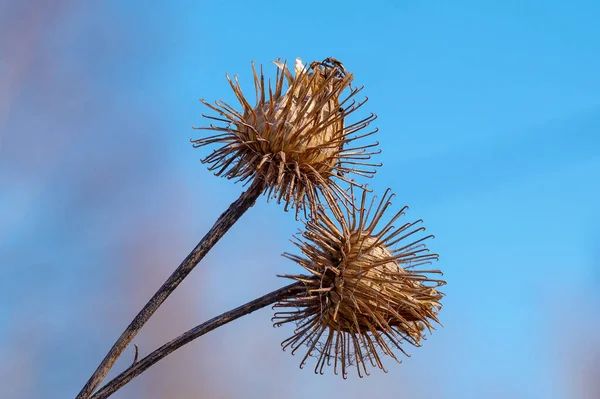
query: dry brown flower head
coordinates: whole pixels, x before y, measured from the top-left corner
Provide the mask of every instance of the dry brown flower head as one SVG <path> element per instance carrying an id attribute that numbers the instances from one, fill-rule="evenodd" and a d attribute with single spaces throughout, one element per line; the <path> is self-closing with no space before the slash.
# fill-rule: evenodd
<path id="1" fill-rule="evenodd" d="M 297 325 L 293 336 L 281 343 L 284 349 L 291 347 L 294 354 L 300 347 L 309 347 L 301 362 L 302 368 L 310 355 L 317 358 L 315 373 L 323 373 L 324 367 L 333 365 L 335 375 L 340 372 L 345 379 L 349 365 L 355 365 L 359 376 L 368 375 L 367 364 L 385 370 L 381 360 L 381 355 L 387 355 L 400 362 L 394 353 L 395 349 L 409 356 L 400 345 L 405 341 L 418 347 L 426 329 L 431 332 L 434 322 L 438 323 L 437 314 L 441 306 L 440 301 L 443 296 L 437 289 L 446 283 L 430 276 L 442 273 L 438 270 L 424 270 L 419 267 L 437 260 L 438 256 L 429 252 L 424 242 L 433 236 L 417 237 L 425 228 L 421 226 L 422 220 L 405 224 L 398 228 L 393 226 L 407 208 L 403 208 L 382 227 L 377 228 L 393 197 L 387 190 L 377 208 L 373 210 L 375 198 L 367 205 L 366 190 L 362 194 L 361 204 L 343 220 L 332 218 L 321 209 L 317 216 L 306 223 L 306 230 L 294 242 L 301 250 L 304 257 L 287 253 L 283 255 L 299 264 L 310 274 L 283 276 L 306 284 L 305 292 L 280 301 L 275 307 L 292 309 L 276 313 L 274 319 L 276 327 L 293 321 Z"/>
<path id="2" fill-rule="evenodd" d="M 350 86 L 354 76 L 347 72 L 339 61 L 329 58 L 322 62 L 313 62 L 307 67 L 297 58 L 294 77 L 285 64 L 276 60 L 277 72 L 274 90 L 269 79 L 266 84 L 261 65 L 259 75 L 252 64 L 256 99 L 256 105 L 251 105 L 242 92 L 237 77 L 227 78 L 242 108 L 241 112 L 221 100 L 211 104 L 201 100 L 208 107 L 218 113 L 219 117 L 202 115 L 207 118 L 221 122 L 226 125 L 194 128 L 219 132 L 212 136 L 191 141 L 198 147 L 214 144 L 221 145 L 202 160 L 217 175 L 244 181 L 248 179 L 263 179 L 268 198 L 277 198 L 278 202 L 284 201 L 286 211 L 290 205 L 296 207 L 296 214 L 301 209 L 315 211 L 321 194 L 335 213 L 340 214 L 340 204 L 345 207 L 352 202 L 349 193 L 337 183 L 341 181 L 352 186 L 357 184 L 352 175 L 370 177 L 375 173 L 374 166 L 380 166 L 369 162 L 370 156 L 380 152 L 371 149 L 379 144 L 352 146 L 352 141 L 374 134 L 377 130 L 356 134 L 370 124 L 377 116 L 372 114 L 351 124 L 346 125 L 346 118 L 368 101 L 357 102 L 354 98 L 361 89 Z"/>

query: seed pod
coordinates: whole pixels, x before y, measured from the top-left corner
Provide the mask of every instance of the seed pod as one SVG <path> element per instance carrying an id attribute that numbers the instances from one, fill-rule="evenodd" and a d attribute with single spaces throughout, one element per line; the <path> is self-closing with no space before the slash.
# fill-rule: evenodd
<path id="1" fill-rule="evenodd" d="M 301 363 L 302 368 L 310 355 L 317 358 L 315 373 L 323 373 L 325 366 L 333 365 L 335 375 L 339 372 L 346 378 L 348 366 L 355 365 L 359 376 L 368 375 L 367 364 L 383 369 L 381 355 L 388 355 L 398 361 L 394 350 L 407 354 L 402 347 L 403 341 L 419 347 L 426 330 L 430 332 L 441 308 L 440 300 L 444 296 L 437 289 L 446 283 L 430 276 L 442 273 L 438 270 L 424 270 L 418 267 L 436 261 L 439 255 L 429 253 L 424 243 L 430 236 L 416 238 L 425 228 L 420 226 L 421 220 L 395 228 L 392 224 L 405 213 L 406 207 L 399 212 L 383 227 L 377 227 L 390 203 L 389 189 L 375 210 L 373 210 L 374 199 L 367 210 L 365 190 L 360 205 L 343 219 L 333 218 L 321 210 L 316 217 L 306 222 L 306 230 L 294 242 L 302 251 L 303 257 L 287 253 L 283 255 L 299 264 L 310 274 L 282 276 L 304 283 L 305 291 L 282 300 L 275 307 L 292 309 L 276 313 L 274 319 L 276 326 L 292 322 L 297 324 L 294 335 L 282 343 L 284 349 L 291 347 L 293 353 L 306 345 L 308 349 Z"/>
<path id="2" fill-rule="evenodd" d="M 376 130 L 356 135 L 377 117 L 373 114 L 350 125 L 346 124 L 347 117 L 363 105 L 367 100 L 358 103 L 353 99 L 361 89 L 352 87 L 353 75 L 347 72 L 339 61 L 330 59 L 305 66 L 297 58 L 293 76 L 284 62 L 275 61 L 277 73 L 274 91 L 270 82 L 265 83 L 262 67 L 259 75 L 253 65 L 256 105 L 252 106 L 243 94 L 236 77 L 232 80 L 227 78 L 242 108 L 240 112 L 223 101 L 216 101 L 214 105 L 201 100 L 207 106 L 218 113 L 219 117 L 202 115 L 207 118 L 222 122 L 226 125 L 194 128 L 215 131 L 219 134 L 193 141 L 195 148 L 212 144 L 221 145 L 203 160 L 216 175 L 240 180 L 261 179 L 265 181 L 265 190 L 268 196 L 284 202 L 286 211 L 289 206 L 296 207 L 296 214 L 301 209 L 315 211 L 321 203 L 321 195 L 333 212 L 340 216 L 342 207 L 346 208 L 352 201 L 347 191 L 337 183 L 341 181 L 352 186 L 361 186 L 354 181 L 354 175 L 370 177 L 375 173 L 374 167 L 379 165 L 367 162 L 379 150 L 370 150 L 379 143 L 359 146 L 350 146 L 354 140 L 374 134 Z"/>

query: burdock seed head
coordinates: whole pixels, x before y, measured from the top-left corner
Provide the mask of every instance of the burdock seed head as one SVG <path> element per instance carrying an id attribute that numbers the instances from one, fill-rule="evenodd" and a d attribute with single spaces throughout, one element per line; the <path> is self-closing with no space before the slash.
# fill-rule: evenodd
<path id="1" fill-rule="evenodd" d="M 373 134 L 376 130 L 356 135 L 377 117 L 373 114 L 351 124 L 346 124 L 346 118 L 368 101 L 357 102 L 353 99 L 361 89 L 350 86 L 354 76 L 347 72 L 339 61 L 329 58 L 322 62 L 314 62 L 306 67 L 298 57 L 295 67 L 295 77 L 288 69 L 285 63 L 275 61 L 277 72 L 274 89 L 269 80 L 266 85 L 261 65 L 260 76 L 253 65 L 256 104 L 252 106 L 243 93 L 236 77 L 232 80 L 227 78 L 241 106 L 240 111 L 222 101 L 216 101 L 213 105 L 201 100 L 207 106 L 217 113 L 219 117 L 202 115 L 225 125 L 194 128 L 218 132 L 212 136 L 192 141 L 195 148 L 216 143 L 219 147 L 202 160 L 217 175 L 240 180 L 262 179 L 268 196 L 286 204 L 285 209 L 294 205 L 297 211 L 308 208 L 314 212 L 319 204 L 319 195 L 322 195 L 334 212 L 341 216 L 339 204 L 345 207 L 352 202 L 348 192 L 338 185 L 339 180 L 356 186 L 352 174 L 370 177 L 376 172 L 372 167 L 379 166 L 368 162 L 370 156 L 380 152 L 370 150 L 379 143 L 359 146 L 351 145 L 354 140 Z"/>
<path id="2" fill-rule="evenodd" d="M 274 321 L 276 326 L 291 322 L 297 324 L 293 335 L 282 343 L 284 349 L 291 347 L 294 354 L 300 347 L 307 347 L 307 351 L 301 362 L 302 368 L 310 355 L 317 358 L 315 373 L 323 373 L 324 367 L 333 365 L 335 375 L 340 371 L 345 379 L 349 365 L 355 365 L 359 376 L 368 375 L 367 363 L 386 371 L 381 361 L 382 355 L 387 355 L 400 362 L 393 351 L 398 351 L 408 356 L 402 347 L 403 341 L 419 347 L 425 330 L 431 331 L 434 322 L 438 323 L 437 314 L 441 306 L 440 301 L 443 296 L 437 289 L 446 282 L 433 278 L 431 274 L 441 274 L 440 270 L 425 270 L 420 267 L 438 259 L 438 255 L 430 253 L 424 242 L 433 236 L 419 236 L 424 229 L 420 220 L 397 227 L 393 225 L 404 213 L 407 208 L 403 208 L 381 227 L 380 223 L 390 203 L 391 196 L 388 189 L 375 210 L 374 201 L 366 204 L 366 191 L 363 191 L 360 207 L 343 219 L 331 218 L 323 211 L 306 223 L 306 230 L 294 242 L 302 251 L 303 257 L 285 253 L 284 256 L 300 264 L 309 274 L 283 276 L 303 283 L 306 290 L 278 302 L 274 307 L 290 309 L 275 313 Z"/>

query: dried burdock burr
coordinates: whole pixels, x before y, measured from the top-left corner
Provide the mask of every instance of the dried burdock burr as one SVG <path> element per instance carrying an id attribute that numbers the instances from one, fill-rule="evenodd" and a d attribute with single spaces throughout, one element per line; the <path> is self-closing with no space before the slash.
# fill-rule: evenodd
<path id="1" fill-rule="evenodd" d="M 195 129 L 214 131 L 215 135 L 191 141 L 198 147 L 213 145 L 219 146 L 211 154 L 202 159 L 216 175 L 238 180 L 257 179 L 263 180 L 268 197 L 284 203 L 286 211 L 291 206 L 296 208 L 296 216 L 300 209 L 315 211 L 322 203 L 320 195 L 339 217 L 341 209 L 352 202 L 345 186 L 356 186 L 355 176 L 371 177 L 378 165 L 370 162 L 370 156 L 380 152 L 374 149 L 378 143 L 364 145 L 354 144 L 355 140 L 371 135 L 377 130 L 362 132 L 377 116 L 371 114 L 350 124 L 346 123 L 349 117 L 368 100 L 358 102 L 354 99 L 361 88 L 352 87 L 353 75 L 345 70 L 340 62 L 332 58 L 305 65 L 297 58 L 293 76 L 284 62 L 275 61 L 277 72 L 274 87 L 265 79 L 261 65 L 259 74 L 252 64 L 256 100 L 254 105 L 245 97 L 236 76 L 233 80 L 227 78 L 241 106 L 241 111 L 222 101 L 217 101 L 213 104 L 200 100 L 219 116 L 204 116 L 220 123 Z"/>
<path id="2" fill-rule="evenodd" d="M 368 365 L 385 370 L 381 357 L 387 355 L 400 362 L 395 353 L 407 354 L 401 345 L 406 342 L 419 347 L 426 329 L 429 333 L 438 321 L 437 316 L 443 294 L 437 289 L 446 283 L 432 276 L 442 273 L 438 270 L 426 270 L 422 267 L 437 260 L 438 256 L 429 252 L 425 243 L 433 235 L 423 236 L 422 220 L 393 227 L 407 208 L 403 208 L 386 222 L 381 223 L 393 197 L 388 190 L 375 208 L 375 197 L 367 204 L 367 192 L 363 191 L 360 205 L 342 219 L 329 216 L 328 212 L 319 209 L 316 217 L 307 221 L 305 231 L 293 241 L 302 251 L 302 256 L 287 253 L 283 255 L 296 262 L 306 270 L 308 274 L 283 276 L 304 284 L 304 289 L 279 301 L 274 308 L 284 308 L 275 314 L 274 321 L 276 327 L 290 322 L 297 324 L 293 335 L 282 343 L 284 349 L 291 348 L 293 353 L 304 347 L 307 351 L 301 362 L 302 368 L 309 357 L 316 357 L 315 373 L 323 373 L 326 366 L 333 366 L 333 372 L 346 378 L 349 366 L 355 366 L 359 376 L 368 375 Z"/>

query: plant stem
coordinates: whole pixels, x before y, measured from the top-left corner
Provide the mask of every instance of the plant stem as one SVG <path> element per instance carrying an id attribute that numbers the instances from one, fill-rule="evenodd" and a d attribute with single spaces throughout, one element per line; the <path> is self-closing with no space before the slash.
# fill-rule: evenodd
<path id="1" fill-rule="evenodd" d="M 195 327 L 157 349 L 147 356 L 139 361 L 135 362 L 131 366 L 109 382 L 91 397 L 91 399 L 105 399 L 166 356 L 195 339 L 219 327 L 254 311 L 274 303 L 297 292 L 305 289 L 303 283 L 294 283 L 265 295 L 230 311 L 226 312 Z"/>
<path id="2" fill-rule="evenodd" d="M 252 206 L 263 191 L 264 182 L 257 178 L 252 183 L 248 189 L 235 201 L 229 207 L 218 219 L 210 230 L 176 269 L 137 315 L 118 339 L 75 399 L 88 399 L 100 384 L 116 361 L 147 321 L 166 299 L 203 258 L 216 243 L 243 214 Z"/>

